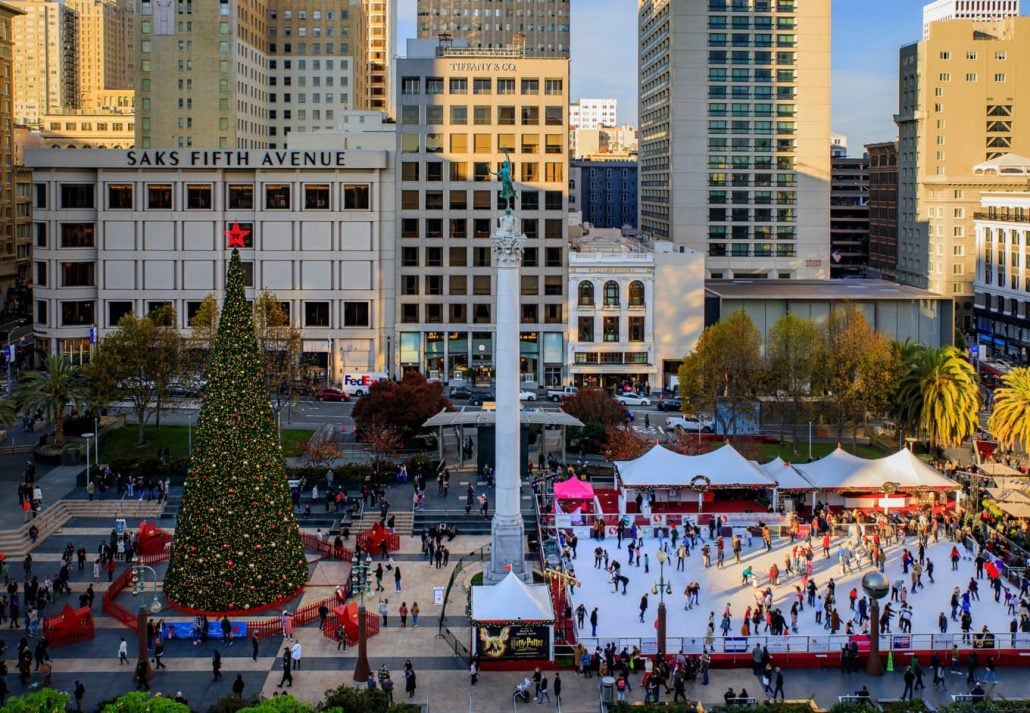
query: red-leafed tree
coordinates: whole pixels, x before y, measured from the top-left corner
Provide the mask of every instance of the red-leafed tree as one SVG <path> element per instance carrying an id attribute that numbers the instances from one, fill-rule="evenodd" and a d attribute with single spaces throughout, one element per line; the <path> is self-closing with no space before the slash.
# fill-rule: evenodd
<path id="1" fill-rule="evenodd" d="M 631 460 L 639 457 L 648 451 L 653 447 L 653 443 L 641 436 L 633 430 L 627 427 L 609 426 L 605 431 L 605 443 L 602 449 L 602 455 L 609 461 L 620 461 Z"/>
<path id="2" fill-rule="evenodd" d="M 430 382 L 420 373 L 409 370 L 399 382 L 384 380 L 373 384 L 365 395 L 359 399 L 353 410 L 352 415 L 356 425 L 359 440 L 366 441 L 377 423 L 386 424 L 393 429 L 403 444 L 408 445 L 419 435 L 425 433 L 424 422 L 443 410 L 453 410 L 450 400 L 444 395 L 442 383 Z"/>
<path id="3" fill-rule="evenodd" d="M 599 452 L 606 439 L 606 432 L 608 428 L 625 425 L 628 414 L 626 408 L 605 391 L 594 388 L 582 388 L 576 394 L 564 399 L 561 406 L 562 410 L 580 420 L 584 425 L 582 429 L 571 429 L 570 434 L 571 438 L 578 439 L 584 450 L 591 452 Z"/>

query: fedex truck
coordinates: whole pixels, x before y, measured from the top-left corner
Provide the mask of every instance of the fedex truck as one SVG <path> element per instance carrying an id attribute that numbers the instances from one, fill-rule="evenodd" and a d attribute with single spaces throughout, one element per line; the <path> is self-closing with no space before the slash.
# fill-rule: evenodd
<path id="1" fill-rule="evenodd" d="M 344 373 L 342 381 L 342 390 L 353 396 L 359 397 L 367 393 L 371 385 L 377 382 L 388 378 L 385 373 L 365 372 L 359 373 Z"/>

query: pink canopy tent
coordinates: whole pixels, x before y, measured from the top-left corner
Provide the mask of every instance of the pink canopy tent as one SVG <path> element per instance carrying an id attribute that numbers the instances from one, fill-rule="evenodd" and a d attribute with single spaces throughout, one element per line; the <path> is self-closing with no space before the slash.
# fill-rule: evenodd
<path id="1" fill-rule="evenodd" d="M 575 477 L 568 478 L 570 479 L 554 484 L 553 488 L 555 500 L 588 500 L 592 502 L 595 496 L 594 490 L 589 482 L 582 481 Z"/>

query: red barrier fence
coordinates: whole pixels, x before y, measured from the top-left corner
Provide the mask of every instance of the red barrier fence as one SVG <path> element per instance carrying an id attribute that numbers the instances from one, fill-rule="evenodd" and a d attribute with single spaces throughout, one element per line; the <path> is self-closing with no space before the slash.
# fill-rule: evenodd
<path id="1" fill-rule="evenodd" d="M 338 641 L 337 632 L 340 626 L 340 622 L 336 615 L 331 613 L 327 619 L 322 631 L 323 636 L 333 641 Z M 366 629 L 366 636 L 371 637 L 379 632 L 381 618 L 373 611 L 366 609 L 365 613 Z M 353 647 L 358 643 L 357 639 L 347 636 L 344 644 L 348 647 Z"/>
<path id="2" fill-rule="evenodd" d="M 318 536 L 301 532 L 301 538 L 305 548 L 313 550 L 317 552 L 324 557 L 334 559 L 350 562 L 353 560 L 353 551 L 345 547 L 335 547 L 333 543 L 321 540 Z"/>
<path id="3" fill-rule="evenodd" d="M 135 630 L 137 625 L 137 616 L 131 613 L 116 603 L 116 599 L 120 592 L 127 588 L 131 582 L 132 572 L 131 568 L 127 568 L 112 581 L 102 597 L 102 610 L 107 614 L 131 629 Z"/>
<path id="4" fill-rule="evenodd" d="M 60 614 L 43 619 L 43 631 L 51 648 L 94 638 L 94 623 L 91 610 L 87 607 L 73 609 L 68 603 Z"/>
<path id="5" fill-rule="evenodd" d="M 360 532 L 356 536 L 356 546 L 366 552 L 374 556 L 382 552 L 382 543 L 385 542 L 387 546 L 387 550 L 392 552 L 398 550 L 400 546 L 399 535 L 396 533 L 390 533 L 385 530 L 379 530 L 375 525 L 372 530 Z"/>

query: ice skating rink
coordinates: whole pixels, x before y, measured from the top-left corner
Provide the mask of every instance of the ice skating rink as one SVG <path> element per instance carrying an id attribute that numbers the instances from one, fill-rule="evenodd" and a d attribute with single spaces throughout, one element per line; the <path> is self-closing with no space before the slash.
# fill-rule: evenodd
<path id="1" fill-rule="evenodd" d="M 706 640 L 709 614 L 713 612 L 715 625 L 714 651 L 741 651 L 741 628 L 745 611 L 769 585 L 769 567 L 775 562 L 780 568 L 779 584 L 772 587 L 774 608 L 780 608 L 789 628 L 791 606 L 796 600 L 796 587 L 803 583 L 800 574 L 786 575 L 784 557 L 794 547 L 788 538 L 773 539 L 773 551 L 767 553 L 760 537 L 753 537 L 751 547 L 744 539 L 740 565 L 734 562 L 729 537 L 725 538 L 726 555 L 723 568 L 716 568 L 715 544 L 711 541 L 712 567 L 704 568 L 701 548 L 704 543 L 700 538 L 685 562 L 684 571 L 676 571 L 677 558 L 672 554 L 664 567 L 665 581 L 671 581 L 672 595 L 666 594 L 668 650 L 700 651 Z M 656 539 L 644 539 L 644 550 L 649 556 L 650 573 L 641 565 L 627 565 L 626 540 L 620 550 L 613 536 L 600 542 L 581 538 L 573 568 L 582 582 L 571 598 L 573 610 L 582 602 L 587 610 L 585 625 L 578 630 L 578 637 L 588 646 L 626 639 L 620 645 L 640 644 L 646 651 L 654 645 L 659 596 L 651 591 L 659 576 Z M 908 593 L 908 603 L 912 607 L 911 634 L 939 634 L 938 617 L 942 611 L 948 618 L 947 635 L 961 634 L 960 622 L 951 620 L 950 598 L 956 586 L 964 593 L 976 571 L 973 556 L 959 543 L 960 560 L 957 572 L 951 570 L 950 553 L 954 543 L 945 541 L 928 544 L 925 557 L 934 563 L 934 584 L 923 571 L 924 589 Z M 854 572 L 841 574 L 837 551 L 849 538 L 833 537 L 829 558 L 824 558 L 820 538 L 813 538 L 814 561 L 811 577 L 824 597 L 831 576 L 835 583 L 836 607 L 841 618 L 840 636 L 845 633 L 848 620 L 854 618 L 854 633 L 860 634 L 857 605 L 852 613 L 848 594 L 854 586 L 862 599 L 861 577 L 870 570 L 867 556 L 853 558 Z M 980 601 L 971 603 L 972 631 L 979 632 L 985 624 L 991 632 L 1007 635 L 1013 617 L 1007 614 L 1003 590 L 1001 603 L 995 603 L 987 575 L 978 581 Z M 789 649 L 838 651 L 844 636 L 829 638 L 830 631 L 815 620 L 815 608 L 808 606 L 806 594 L 804 611 L 799 612 L 796 637 L 809 637 L 809 641 L 791 641 Z M 904 547 L 916 558 L 918 550 L 918 538 L 912 537 L 886 548 L 885 573 L 891 582 L 901 579 L 911 588 L 911 575 L 902 575 L 901 555 Z M 607 548 L 610 560 L 619 561 L 622 574 L 629 578 L 626 594 L 614 593 L 607 570 L 594 568 L 594 547 Z M 700 603 L 687 610 L 684 590 L 690 582 L 700 583 Z M 727 603 L 732 616 L 727 641 L 723 640 L 720 624 Z M 764 621 L 757 629 L 751 627 L 748 647 L 767 636 Z M 751 565 L 759 585 L 741 585 L 742 571 Z M 650 603 L 642 624 L 639 619 L 639 602 L 646 591 Z M 902 634 L 896 613 L 901 604 L 894 602 L 891 633 Z M 597 606 L 598 615 L 597 637 L 591 635 L 590 613 Z M 785 642 L 770 642 L 769 650 L 785 650 Z M 880 603 L 890 602 L 890 595 Z"/>

